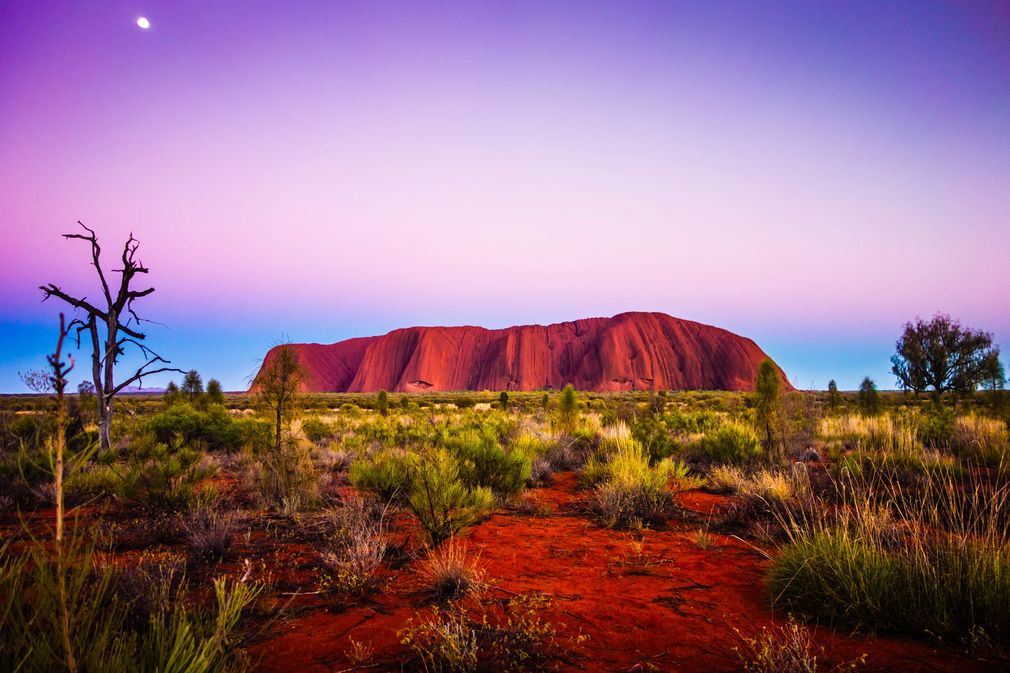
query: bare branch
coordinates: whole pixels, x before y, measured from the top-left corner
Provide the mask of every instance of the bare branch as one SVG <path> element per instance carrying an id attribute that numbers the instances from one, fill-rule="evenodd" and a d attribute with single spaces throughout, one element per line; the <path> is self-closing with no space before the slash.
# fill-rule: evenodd
<path id="1" fill-rule="evenodd" d="M 88 236 L 80 234 L 63 234 L 64 238 L 71 239 L 78 239 L 88 241 L 92 249 L 92 265 L 95 267 L 100 279 L 107 304 L 111 305 L 112 301 L 110 289 L 100 264 L 100 258 L 101 250 L 96 233 L 91 229 L 78 220 L 78 224 L 88 232 Z"/>
<path id="2" fill-rule="evenodd" d="M 134 339 L 123 337 L 117 343 L 117 348 L 119 353 L 123 352 L 122 347 L 127 343 L 132 344 L 141 349 L 145 357 L 160 357 L 159 355 L 146 345 Z"/>
<path id="3" fill-rule="evenodd" d="M 175 372 L 185 374 L 183 370 L 177 368 L 165 367 L 147 371 L 143 371 L 148 367 L 158 362 L 169 364 L 171 362 L 164 359 L 159 356 L 152 359 L 137 369 L 136 373 L 122 382 L 109 393 L 108 392 L 107 397 L 111 397 L 117 394 L 133 382 L 141 380 L 143 376 L 147 376 L 163 372 Z"/>
<path id="4" fill-rule="evenodd" d="M 106 320 L 108 319 L 107 313 L 102 311 L 85 300 L 87 298 L 78 299 L 67 294 L 54 284 L 44 285 L 39 287 L 45 294 L 44 301 L 53 296 L 63 300 L 72 306 L 79 308 L 91 314 L 96 315 Z"/>

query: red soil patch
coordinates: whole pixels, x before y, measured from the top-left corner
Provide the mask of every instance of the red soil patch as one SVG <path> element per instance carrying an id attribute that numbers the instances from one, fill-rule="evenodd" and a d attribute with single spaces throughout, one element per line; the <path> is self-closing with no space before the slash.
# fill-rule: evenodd
<path id="1" fill-rule="evenodd" d="M 768 561 L 762 553 L 739 539 L 711 533 L 704 548 L 698 544 L 698 523 L 688 526 L 675 520 L 663 531 L 622 532 L 602 529 L 573 511 L 582 496 L 576 491 L 574 474 L 559 475 L 552 487 L 533 491 L 530 496 L 541 504 L 542 517 L 500 512 L 466 535 L 500 596 L 529 592 L 547 593 L 554 601 L 548 615 L 562 633 L 572 637 L 568 653 L 558 665 L 560 670 L 616 671 L 649 670 L 674 671 L 738 671 L 741 665 L 733 649 L 741 644 L 741 635 L 750 636 L 780 620 L 772 611 L 763 583 Z M 305 605 L 301 614 L 283 619 L 250 648 L 261 672 L 355 670 L 347 654 L 354 640 L 374 647 L 375 660 L 389 663 L 369 670 L 398 670 L 403 647 L 397 634 L 415 612 L 426 606 L 409 566 L 387 573 L 384 587 L 372 596 L 345 607 L 335 607 L 329 599 L 316 602 L 316 608 Z M 816 638 L 828 651 L 826 665 L 868 654 L 866 670 L 918 672 L 933 671 L 983 671 L 986 667 L 951 648 L 938 648 L 925 641 L 856 637 L 821 629 Z M 681 495 L 681 505 L 706 515 L 725 500 L 723 496 L 696 492 Z"/>

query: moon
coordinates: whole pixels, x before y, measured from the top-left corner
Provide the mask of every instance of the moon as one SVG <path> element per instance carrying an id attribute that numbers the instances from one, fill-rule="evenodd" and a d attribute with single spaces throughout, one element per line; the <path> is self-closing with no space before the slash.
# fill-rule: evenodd
<path id="1" fill-rule="evenodd" d="M 136 23 L 139 28 L 143 30 L 147 30 L 150 28 L 151 24 L 148 18 L 142 16 L 137 19 Z"/>

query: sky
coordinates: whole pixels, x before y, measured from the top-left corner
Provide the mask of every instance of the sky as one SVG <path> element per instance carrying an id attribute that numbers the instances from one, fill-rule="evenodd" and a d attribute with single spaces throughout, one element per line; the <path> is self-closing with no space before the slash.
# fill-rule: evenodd
<path id="1" fill-rule="evenodd" d="M 480 325 L 492 328 L 649 310 L 716 325 L 755 339 L 799 388 L 855 388 L 866 374 L 891 389 L 890 356 L 905 321 L 944 311 L 1010 349 L 1010 5 L 994 2 L 445 2 L 69 1 L 7 0 L 0 13 L 0 392 L 24 391 L 17 372 L 42 366 L 54 344 L 60 304 L 42 301 L 39 285 L 52 282 L 77 295 L 99 296 L 86 243 L 60 238 L 80 220 L 97 231 L 111 269 L 129 232 L 136 235 L 154 294 L 136 302 L 152 347 L 179 367 L 243 390 L 268 347 L 283 340 L 328 343 L 412 325 Z M 145 385 L 165 385 L 166 376 L 145 379 Z"/>

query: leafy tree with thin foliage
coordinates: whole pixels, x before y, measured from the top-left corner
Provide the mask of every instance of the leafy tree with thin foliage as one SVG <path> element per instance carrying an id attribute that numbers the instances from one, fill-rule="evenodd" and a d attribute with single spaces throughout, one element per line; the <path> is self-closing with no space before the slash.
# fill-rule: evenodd
<path id="1" fill-rule="evenodd" d="M 383 416 L 387 416 L 389 407 L 388 394 L 385 390 L 380 390 L 376 397 L 376 410 Z"/>
<path id="2" fill-rule="evenodd" d="M 499 398 L 499 408 L 503 411 L 507 411 L 509 403 L 509 394 L 505 391 L 501 391 Z"/>
<path id="3" fill-rule="evenodd" d="M 880 414 L 880 401 L 876 383 L 868 376 L 864 378 L 859 387 L 858 396 L 858 402 L 861 414 L 868 417 Z"/>
<path id="4" fill-rule="evenodd" d="M 52 376 L 44 370 L 38 369 L 34 370 L 19 371 L 18 375 L 25 387 L 34 393 L 39 394 L 48 394 L 53 392 Z"/>
<path id="5" fill-rule="evenodd" d="M 204 390 L 201 375 L 194 369 L 186 373 L 180 389 L 181 394 L 185 395 L 190 403 L 196 403 L 203 394 Z"/>
<path id="6" fill-rule="evenodd" d="M 778 454 L 777 450 L 781 443 L 777 429 L 781 411 L 781 381 L 776 367 L 770 359 L 765 359 L 760 364 L 757 371 L 755 381 L 755 422 L 765 450 L 769 458 Z"/>
<path id="7" fill-rule="evenodd" d="M 90 412 L 85 410 L 93 408 L 94 400 L 94 386 L 92 382 L 84 380 L 77 385 L 77 391 L 78 413 L 81 419 L 87 422 L 90 417 Z"/>
<path id="8" fill-rule="evenodd" d="M 994 413 L 999 413 L 1003 407 L 1004 401 L 1004 391 L 1006 383 L 1005 369 L 998 357 L 991 358 L 987 366 L 982 383 L 982 387 L 990 392 Z"/>
<path id="9" fill-rule="evenodd" d="M 86 297 L 78 298 L 65 292 L 55 284 L 40 286 L 45 300 L 55 297 L 84 312 L 86 317 L 72 320 L 66 330 L 76 327 L 76 340 L 79 348 L 81 333 L 86 332 L 90 337 L 92 352 L 92 378 L 94 383 L 97 402 L 100 448 L 107 449 L 111 444 L 110 437 L 114 397 L 130 385 L 141 381 L 144 376 L 167 371 L 183 372 L 179 369 L 157 365 L 170 363 L 145 345 L 146 335 L 138 329 L 142 320 L 133 308 L 133 302 L 154 293 L 155 288 L 149 287 L 143 290 L 131 290 L 131 283 L 140 274 L 146 274 L 150 271 L 135 257 L 140 243 L 131 234 L 125 243 L 121 257 L 122 268 L 112 271 L 121 274 L 119 288 L 114 291 L 107 279 L 101 263 L 101 249 L 95 231 L 78 222 L 87 234 L 63 234 L 64 238 L 85 240 L 90 244 L 92 261 L 101 285 L 104 307 L 89 302 Z M 115 377 L 115 366 L 128 346 L 138 348 L 146 360 L 132 375 L 117 383 Z"/>
<path id="10" fill-rule="evenodd" d="M 295 350 L 289 345 L 285 344 L 274 350 L 268 357 L 268 361 L 254 381 L 261 402 L 270 412 L 274 422 L 275 430 L 274 450 L 279 453 L 283 447 L 283 438 L 297 407 L 297 399 L 304 376 L 304 372 Z"/>
<path id="11" fill-rule="evenodd" d="M 892 358 L 892 370 L 900 387 L 918 394 L 929 390 L 934 400 L 939 403 L 944 393 L 969 394 L 974 392 L 998 363 L 999 347 L 993 344 L 991 333 L 964 327 L 949 315 L 937 313 L 928 323 L 920 318 L 906 324 L 903 333 L 896 343 L 896 353 Z"/>
<path id="12" fill-rule="evenodd" d="M 170 381 L 167 385 L 163 396 L 166 406 L 171 406 L 179 401 L 180 393 L 179 387 L 174 381 Z"/>
<path id="13" fill-rule="evenodd" d="M 833 379 L 828 382 L 828 406 L 833 411 L 837 410 L 842 405 L 842 397 L 837 385 L 836 381 Z"/>
<path id="14" fill-rule="evenodd" d="M 211 404 L 224 404 L 225 400 L 221 384 L 217 379 L 210 379 L 207 384 L 206 391 L 206 395 L 207 401 Z"/>

